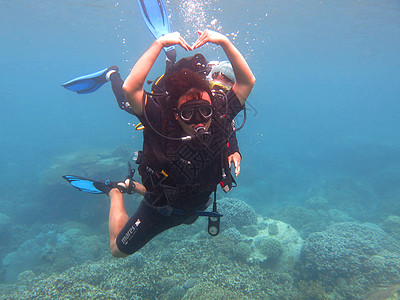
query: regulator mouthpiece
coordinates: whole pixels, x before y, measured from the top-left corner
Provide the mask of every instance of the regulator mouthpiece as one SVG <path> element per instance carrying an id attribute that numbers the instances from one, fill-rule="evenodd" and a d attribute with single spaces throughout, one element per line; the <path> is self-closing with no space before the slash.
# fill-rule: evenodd
<path id="1" fill-rule="evenodd" d="M 204 126 L 200 126 L 195 128 L 194 127 L 195 132 L 195 136 L 200 143 L 204 145 L 207 145 L 210 139 L 211 134 L 208 130 L 207 132 Z"/>

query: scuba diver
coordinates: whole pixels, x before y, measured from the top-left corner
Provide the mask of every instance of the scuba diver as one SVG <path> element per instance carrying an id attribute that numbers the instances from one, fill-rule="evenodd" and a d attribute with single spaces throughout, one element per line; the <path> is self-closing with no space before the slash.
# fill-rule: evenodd
<path id="1" fill-rule="evenodd" d="M 124 187 L 128 192 L 131 185 L 131 179 L 127 179 L 124 183 L 118 183 L 108 191 L 110 198 L 109 231 L 111 252 L 113 256 L 122 257 L 136 252 L 154 237 L 167 229 L 183 224 L 192 224 L 201 215 L 209 216 L 209 222 L 216 222 L 215 227 L 209 225 L 209 234 L 217 235 L 220 215 L 216 210 L 216 187 L 230 173 L 227 165 L 226 144 L 231 133 L 231 122 L 241 110 L 253 87 L 255 79 L 243 56 L 227 37 L 213 30 L 198 31 L 200 36 L 192 47 L 177 32 L 166 34 L 156 39 L 150 47 L 135 64 L 123 85 L 123 89 L 132 110 L 145 127 L 144 132 L 143 153 L 139 167 L 139 172 L 146 190 L 144 198 L 133 216 L 129 218 L 125 210 L 123 198 Z M 236 81 L 226 95 L 225 101 L 216 101 L 206 80 L 200 75 L 188 69 L 174 71 L 165 76 L 165 83 L 168 94 L 147 93 L 143 89 L 148 73 L 164 47 L 178 45 L 188 51 L 198 48 L 207 43 L 211 43 L 221 46 L 232 65 Z M 212 203 L 210 195 L 214 192 L 213 212 L 203 211 Z"/>
<path id="2" fill-rule="evenodd" d="M 228 160 L 230 145 L 234 131 L 232 125 L 233 118 L 242 110 L 255 82 L 255 78 L 242 55 L 225 35 L 209 30 L 199 31 L 200 36 L 191 48 L 178 32 L 166 34 L 158 38 L 140 58 L 123 84 L 125 96 L 116 96 L 121 108 L 136 115 L 144 126 L 143 151 L 137 161 L 142 179 L 143 186 L 133 181 L 133 172 L 131 168 L 125 182 L 101 182 L 70 175 L 63 176 L 75 187 L 86 192 L 109 194 L 110 200 L 109 229 L 110 249 L 113 256 L 122 257 L 135 253 L 158 234 L 170 228 L 183 224 L 192 224 L 201 216 L 207 216 L 209 220 L 208 231 L 211 235 L 217 235 L 219 231 L 219 220 L 222 215 L 218 213 L 216 206 L 216 188 L 219 183 L 226 193 L 233 187 Z M 151 94 L 143 89 L 147 75 L 164 47 L 179 45 L 188 51 L 196 49 L 207 43 L 213 43 L 222 47 L 230 61 L 218 64 L 206 64 L 199 61 L 205 58 L 200 54 L 179 61 L 167 67 L 165 74 L 153 83 Z M 133 216 L 129 219 L 124 206 L 123 194 L 136 192 L 145 196 Z M 103 71 L 111 82 L 121 80 L 117 68 L 112 67 Z M 213 200 L 210 196 L 214 192 L 213 211 L 205 211 Z M 190 67 L 191 63 L 199 67 L 199 72 Z M 210 80 L 214 93 L 210 89 L 206 76 Z M 228 72 L 231 63 L 234 73 Z M 224 88 L 227 93 L 220 93 Z M 121 83 L 112 86 L 118 87 Z"/>

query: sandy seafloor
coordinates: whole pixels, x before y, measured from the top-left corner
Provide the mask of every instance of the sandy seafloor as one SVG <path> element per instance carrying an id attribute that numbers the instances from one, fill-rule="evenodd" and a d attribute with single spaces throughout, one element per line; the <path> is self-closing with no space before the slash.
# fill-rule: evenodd
<path id="1" fill-rule="evenodd" d="M 49 1 L 0 1 L 1 78 L 0 83 L 0 179 L 3 186 L 0 201 L 0 299 L 399 299 L 400 277 L 400 6 L 397 0 L 337 1 L 229 1 L 225 0 L 195 1 L 173 0 L 166 2 L 172 25 L 191 44 L 197 39 L 196 29 L 209 28 L 228 35 L 247 60 L 258 80 L 248 101 L 247 123 L 237 134 L 243 159 L 237 187 L 229 194 L 218 191 L 219 208 L 223 215 L 220 236 L 212 237 L 207 234 L 204 217 L 191 226 L 184 225 L 161 234 L 137 253 L 125 259 L 114 259 L 109 252 L 107 222 L 109 201 L 105 195 L 90 195 L 71 188 L 60 176 L 70 173 L 92 178 L 119 180 L 126 174 L 126 163 L 142 146 L 142 132 L 133 130 L 137 120 L 117 107 L 109 83 L 93 94 L 78 95 L 61 88 L 62 82 L 118 64 L 123 79 L 153 39 L 143 21 L 136 1 Z M 221 49 L 209 45 L 199 49 L 210 61 L 227 59 Z M 138 195 L 126 196 L 127 209 L 131 215 L 141 200 Z M 152 79 L 164 71 L 163 53 L 148 77 Z M 178 49 L 179 58 L 188 54 Z"/>

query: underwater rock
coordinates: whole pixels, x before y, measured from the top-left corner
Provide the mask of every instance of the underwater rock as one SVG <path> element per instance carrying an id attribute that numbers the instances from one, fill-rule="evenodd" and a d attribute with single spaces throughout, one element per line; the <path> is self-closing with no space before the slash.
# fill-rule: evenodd
<path id="1" fill-rule="evenodd" d="M 257 216 L 254 210 L 251 206 L 244 202 L 238 199 L 232 198 L 224 198 L 218 201 L 219 208 L 219 212 L 225 215 L 221 219 L 221 229 L 226 229 L 232 227 L 239 229 L 243 226 L 253 225 L 257 225 Z"/>
<path id="2" fill-rule="evenodd" d="M 352 222 L 333 224 L 326 231 L 311 234 L 306 241 L 302 249 L 301 256 L 300 267 L 305 277 L 317 278 L 327 287 L 331 288 L 342 282 L 342 288 L 338 287 L 340 293 L 347 289 L 346 285 L 353 290 L 356 285 L 366 292 L 371 286 L 378 285 L 387 285 L 394 284 L 400 281 L 400 244 L 393 238 L 376 225 L 368 223 L 360 224 Z"/>
<path id="3" fill-rule="evenodd" d="M 292 227 L 290 225 L 280 221 L 267 218 L 262 218 L 258 218 L 258 223 L 265 223 L 267 227 L 259 232 L 256 237 L 252 238 L 252 242 L 251 245 L 254 250 L 250 257 L 250 261 L 255 262 L 261 262 L 267 266 L 273 268 L 278 271 L 287 271 L 293 269 L 300 256 L 303 240 L 298 232 Z M 273 225 L 272 236 L 270 233 L 269 227 Z M 267 263 L 268 259 L 271 260 L 271 264 Z"/>

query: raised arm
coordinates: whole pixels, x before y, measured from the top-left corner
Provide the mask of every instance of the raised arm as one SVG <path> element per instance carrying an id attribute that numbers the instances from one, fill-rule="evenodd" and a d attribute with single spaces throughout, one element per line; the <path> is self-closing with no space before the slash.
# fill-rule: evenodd
<path id="1" fill-rule="evenodd" d="M 129 103 L 136 115 L 141 115 L 143 110 L 142 105 L 142 101 L 144 94 L 143 88 L 146 78 L 158 56 L 164 47 L 180 44 L 185 50 L 192 50 L 191 46 L 182 38 L 178 32 L 174 32 L 165 35 L 155 40 L 148 50 L 140 58 L 133 67 L 129 75 L 125 81 L 123 87 L 124 92 Z"/>
<path id="2" fill-rule="evenodd" d="M 204 31 L 198 31 L 200 36 L 197 40 L 192 47 L 194 49 L 198 48 L 208 42 L 219 45 L 222 47 L 229 60 L 232 65 L 236 79 L 236 81 L 232 88 L 239 100 L 241 104 L 244 104 L 250 93 L 255 83 L 255 78 L 245 59 L 239 51 L 226 36 L 214 31 L 206 30 Z"/>

